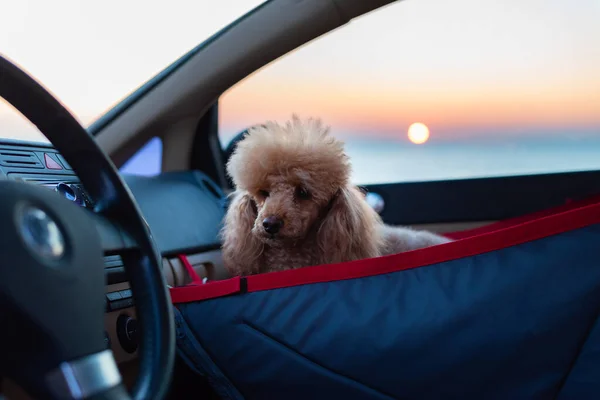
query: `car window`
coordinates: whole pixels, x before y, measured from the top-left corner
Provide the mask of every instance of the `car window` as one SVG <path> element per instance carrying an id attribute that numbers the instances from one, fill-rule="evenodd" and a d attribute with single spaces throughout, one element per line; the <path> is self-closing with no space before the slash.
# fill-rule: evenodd
<path id="1" fill-rule="evenodd" d="M 234 135 L 248 127 L 266 120 L 286 121 L 294 112 L 303 117 L 319 117 L 332 128 L 333 133 L 344 140 L 354 168 L 353 181 L 357 184 L 454 179 L 600 169 L 600 2 L 594 0 L 564 1 L 524 0 L 513 2 L 498 0 L 419 0 L 400 2 L 361 17 L 347 25 L 275 61 L 230 89 L 220 98 L 220 138 L 224 148 Z"/>
<path id="2" fill-rule="evenodd" d="M 154 176 L 159 174 L 162 170 L 162 140 L 158 137 L 154 137 L 143 146 L 125 163 L 120 167 L 120 172 L 133 175 L 148 176 Z"/>

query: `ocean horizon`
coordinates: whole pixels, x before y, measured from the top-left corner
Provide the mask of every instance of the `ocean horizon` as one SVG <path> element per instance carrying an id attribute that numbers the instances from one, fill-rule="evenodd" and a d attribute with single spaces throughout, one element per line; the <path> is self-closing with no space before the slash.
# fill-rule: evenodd
<path id="1" fill-rule="evenodd" d="M 554 138 L 513 140 L 446 142 L 427 143 L 420 145 L 392 140 L 349 137 L 344 137 L 346 151 L 350 158 L 353 166 L 352 181 L 356 184 L 369 184 L 478 178 L 596 170 L 600 170 L 600 136 L 581 139 L 565 138 Z M 121 172 L 148 176 L 157 174 L 160 170 L 160 155 L 163 149 L 159 140 L 153 140 L 146 145 L 145 149 L 121 168 Z"/>

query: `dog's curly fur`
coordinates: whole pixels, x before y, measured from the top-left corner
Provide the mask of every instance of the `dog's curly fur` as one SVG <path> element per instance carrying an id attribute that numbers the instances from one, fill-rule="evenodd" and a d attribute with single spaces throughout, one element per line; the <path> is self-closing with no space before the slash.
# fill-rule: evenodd
<path id="1" fill-rule="evenodd" d="M 285 126 L 271 122 L 249 129 L 248 133 L 238 144 L 227 165 L 227 171 L 234 183 L 235 187 L 221 233 L 223 244 L 223 257 L 226 268 L 231 275 L 248 275 L 315 265 L 343 262 L 386 255 L 447 242 L 447 238 L 428 232 L 384 225 L 379 216 L 367 203 L 362 192 L 350 183 L 351 166 L 342 142 L 329 135 L 329 129 L 316 119 L 301 120 L 295 115 Z M 268 217 L 275 218 L 284 223 L 276 234 L 267 233 L 262 222 Z"/>

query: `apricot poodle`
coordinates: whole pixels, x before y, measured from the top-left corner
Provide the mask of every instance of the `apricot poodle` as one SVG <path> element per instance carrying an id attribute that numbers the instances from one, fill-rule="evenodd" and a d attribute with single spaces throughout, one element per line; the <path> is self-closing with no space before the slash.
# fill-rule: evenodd
<path id="1" fill-rule="evenodd" d="M 237 145 L 227 165 L 227 171 L 236 187 L 221 231 L 225 267 L 232 276 L 247 275 L 324 264 L 338 263 L 396 253 L 448 242 L 448 239 L 429 232 L 385 225 L 377 214 L 367 203 L 362 192 L 350 183 L 351 165 L 345 152 L 343 143 L 330 135 L 328 129 L 318 119 L 301 120 L 296 116 L 284 126 L 271 122 L 249 129 L 248 133 Z"/>

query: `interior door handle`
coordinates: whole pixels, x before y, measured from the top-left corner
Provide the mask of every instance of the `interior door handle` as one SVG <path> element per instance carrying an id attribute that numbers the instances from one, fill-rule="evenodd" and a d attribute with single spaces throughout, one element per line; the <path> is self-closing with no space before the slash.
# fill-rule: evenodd
<path id="1" fill-rule="evenodd" d="M 368 204 L 379 214 L 383 211 L 385 204 L 385 203 L 382 196 L 376 193 L 372 192 L 367 192 L 365 197 Z"/>

